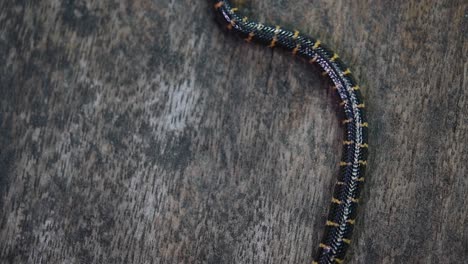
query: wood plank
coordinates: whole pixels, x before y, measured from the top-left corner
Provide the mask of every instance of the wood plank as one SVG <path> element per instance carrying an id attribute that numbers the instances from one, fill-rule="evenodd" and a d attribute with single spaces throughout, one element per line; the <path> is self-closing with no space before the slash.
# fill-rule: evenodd
<path id="1" fill-rule="evenodd" d="M 210 1 L 126 1 L 1 1 L 0 6 L 0 231 L 0 263 L 310 263 L 321 237 L 340 158 L 342 132 L 336 112 L 336 103 L 325 81 L 306 64 L 285 53 L 246 43 L 220 30 L 214 20 Z M 257 0 L 239 2 L 250 18 L 311 33 L 338 52 L 360 81 L 369 111 L 370 137 L 369 171 L 347 263 L 461 263 L 468 259 L 468 170 L 468 106 L 468 4 L 464 0 L 406 1 Z"/>

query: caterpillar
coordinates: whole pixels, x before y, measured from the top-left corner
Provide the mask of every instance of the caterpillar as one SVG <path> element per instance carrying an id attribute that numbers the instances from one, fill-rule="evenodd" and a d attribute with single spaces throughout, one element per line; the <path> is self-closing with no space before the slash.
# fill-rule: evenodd
<path id="1" fill-rule="evenodd" d="M 342 157 L 340 164 L 339 176 L 335 185 L 328 216 L 326 221 L 324 234 L 312 264 L 343 263 L 346 252 L 351 242 L 351 237 L 355 223 L 356 212 L 360 194 L 363 185 L 365 171 L 367 164 L 368 143 L 367 138 L 369 124 L 366 119 L 365 106 L 361 93 L 360 88 L 350 70 L 341 60 L 338 55 L 326 47 L 318 40 L 294 30 L 283 29 L 279 26 L 272 26 L 253 21 L 244 16 L 227 0 L 213 0 L 215 11 L 223 26 L 245 39 L 246 42 L 255 42 L 271 48 L 279 47 L 318 66 L 331 81 L 332 85 L 338 96 L 340 109 L 345 114 L 342 122 L 344 129 L 344 135 Z"/>

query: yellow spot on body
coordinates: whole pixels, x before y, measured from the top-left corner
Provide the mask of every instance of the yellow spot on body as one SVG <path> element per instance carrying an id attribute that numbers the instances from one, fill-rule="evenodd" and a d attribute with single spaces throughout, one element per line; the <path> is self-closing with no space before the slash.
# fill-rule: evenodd
<path id="1" fill-rule="evenodd" d="M 311 48 L 316 49 L 320 46 L 321 43 L 318 39 L 313 46 L 313 47 Z"/>
<path id="2" fill-rule="evenodd" d="M 313 261 L 312 264 L 320 264 L 316 261 Z"/>
<path id="3" fill-rule="evenodd" d="M 332 226 L 337 227 L 340 225 L 338 223 L 331 221 L 327 220 L 326 222 L 326 226 Z"/>
<path id="4" fill-rule="evenodd" d="M 368 127 L 368 123 L 366 122 L 362 123 L 359 125 L 362 127 Z"/>
<path id="5" fill-rule="evenodd" d="M 328 74 L 328 72 L 324 71 L 320 74 L 322 74 L 322 76 L 327 76 Z"/>
<path id="6" fill-rule="evenodd" d="M 251 42 L 253 38 L 255 35 L 253 32 L 250 32 L 248 36 L 245 40 L 248 42 Z"/>
<path id="7" fill-rule="evenodd" d="M 341 165 L 339 166 L 349 166 L 353 164 L 350 162 L 345 162 L 341 161 L 339 164 Z"/>
<path id="8" fill-rule="evenodd" d="M 310 62 L 311 64 L 316 62 L 318 58 L 318 56 L 316 55 L 311 59 L 309 60 L 309 64 Z"/>
<path id="9" fill-rule="evenodd" d="M 342 241 L 349 245 L 351 242 L 351 241 L 352 240 L 348 239 L 343 238 Z"/>
<path id="10" fill-rule="evenodd" d="M 281 29 L 281 27 L 277 25 L 275 28 L 275 32 L 274 30 L 275 36 L 278 35 Z"/>
<path id="11" fill-rule="evenodd" d="M 345 263 L 344 262 L 344 260 L 342 259 L 335 258 L 335 262 L 339 264 Z"/>
<path id="12" fill-rule="evenodd" d="M 334 61 L 340 57 L 335 53 L 330 60 L 333 61 Z"/>
<path id="13" fill-rule="evenodd" d="M 232 7 L 231 12 L 237 12 L 238 10 L 238 8 L 233 8 Z"/>
<path id="14" fill-rule="evenodd" d="M 235 20 L 231 20 L 230 22 L 231 23 L 227 25 L 227 28 L 230 30 L 232 30 L 235 25 L 236 25 L 236 21 Z"/>
<path id="15" fill-rule="evenodd" d="M 342 123 L 342 124 L 346 124 L 352 122 L 353 119 L 345 119 L 347 120 L 343 120 Z"/>
<path id="16" fill-rule="evenodd" d="M 338 185 L 344 185 L 345 183 L 341 181 L 339 181 L 335 184 Z"/>
<path id="17" fill-rule="evenodd" d="M 294 54 L 292 55 L 296 55 L 298 52 L 300 48 L 300 47 L 299 43 L 293 50 L 292 52 Z"/>
<path id="18" fill-rule="evenodd" d="M 359 164 L 363 165 L 367 165 L 367 161 L 365 160 L 359 160 L 359 162 L 358 160 Z"/>
<path id="19" fill-rule="evenodd" d="M 366 181 L 365 180 L 365 178 L 363 177 L 361 177 L 357 179 L 357 181 L 362 182 Z"/>
<path id="20" fill-rule="evenodd" d="M 299 34 L 300 32 L 296 30 L 294 32 L 293 39 L 297 39 L 299 36 Z"/>
<path id="21" fill-rule="evenodd" d="M 347 68 L 343 73 L 343 75 L 347 75 L 351 74 L 351 72 L 349 68 Z"/>
<path id="22" fill-rule="evenodd" d="M 338 105 L 343 106 L 348 102 L 348 100 L 344 100 Z"/>
<path id="23" fill-rule="evenodd" d="M 355 220 L 354 219 L 350 219 L 346 221 L 348 223 L 352 225 L 356 224 L 355 223 Z"/>
<path id="24" fill-rule="evenodd" d="M 351 202 L 355 203 L 359 203 L 359 199 L 351 198 L 350 197 Z"/>
<path id="25" fill-rule="evenodd" d="M 332 203 L 339 204 L 341 204 L 341 201 L 335 198 L 332 198 Z"/>
<path id="26" fill-rule="evenodd" d="M 273 48 L 276 46 L 276 45 L 277 40 L 275 36 L 271 41 L 268 47 Z"/>
<path id="27" fill-rule="evenodd" d="M 362 144 L 360 144 L 359 147 L 362 148 L 368 148 L 368 144 L 366 143 Z"/>
<path id="28" fill-rule="evenodd" d="M 247 17 L 243 17 L 242 21 L 244 22 L 244 23 L 248 21 L 248 18 Z"/>
<path id="29" fill-rule="evenodd" d="M 365 104 L 363 102 L 362 104 L 358 104 L 357 107 L 358 108 L 365 108 Z"/>
<path id="30" fill-rule="evenodd" d="M 330 247 L 328 245 L 321 243 L 319 245 L 320 248 L 329 249 Z"/>
<path id="31" fill-rule="evenodd" d="M 355 86 L 351 88 L 351 89 L 355 91 L 360 90 L 360 86 L 358 85 Z"/>
<path id="32" fill-rule="evenodd" d="M 218 9 L 224 5 L 224 3 L 225 2 L 221 1 L 217 3 L 216 3 L 214 7 L 216 8 L 214 9 Z"/>
<path id="33" fill-rule="evenodd" d="M 354 144 L 354 141 L 343 141 L 343 145 L 349 145 Z"/>

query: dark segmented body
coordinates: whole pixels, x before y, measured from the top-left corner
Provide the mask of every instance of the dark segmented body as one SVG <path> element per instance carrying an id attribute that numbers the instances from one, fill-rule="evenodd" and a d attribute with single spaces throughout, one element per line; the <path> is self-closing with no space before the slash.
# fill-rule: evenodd
<path id="1" fill-rule="evenodd" d="M 364 181 L 364 171 L 367 164 L 367 134 L 368 124 L 365 117 L 363 100 L 358 86 L 350 71 L 341 61 L 338 56 L 322 45 L 319 41 L 295 31 L 290 31 L 252 21 L 238 13 L 236 8 L 231 5 L 230 1 L 225 1 L 214 0 L 214 6 L 218 15 L 228 28 L 237 33 L 248 42 L 254 41 L 272 47 L 280 47 L 297 55 L 304 58 L 311 63 L 317 64 L 330 79 L 338 95 L 345 118 L 342 122 L 345 128 L 345 139 L 343 143 L 343 153 L 338 180 L 335 186 L 325 232 L 316 257 L 312 263 L 342 263 L 347 249 L 350 243 L 355 219 L 360 190 Z"/>

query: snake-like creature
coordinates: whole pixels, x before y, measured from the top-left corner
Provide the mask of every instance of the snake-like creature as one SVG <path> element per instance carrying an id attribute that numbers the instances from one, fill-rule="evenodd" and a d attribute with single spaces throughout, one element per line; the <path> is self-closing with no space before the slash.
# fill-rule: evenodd
<path id="1" fill-rule="evenodd" d="M 340 101 L 339 105 L 345 117 L 342 121 L 345 133 L 344 137 L 342 159 L 340 163 L 340 172 L 335 186 L 328 217 L 325 226 L 325 231 L 316 256 L 312 263 L 317 264 L 343 263 L 346 252 L 351 242 L 351 237 L 355 223 L 356 211 L 364 179 L 364 175 L 367 164 L 368 141 L 367 143 L 368 125 L 365 113 L 365 105 L 360 90 L 348 67 L 340 60 L 338 55 L 327 48 L 318 40 L 303 34 L 296 30 L 292 31 L 276 26 L 272 26 L 253 21 L 244 16 L 227 0 L 213 0 L 214 8 L 223 25 L 229 30 L 236 33 L 248 42 L 256 42 L 272 48 L 279 47 L 307 60 L 310 64 L 316 64 L 331 81 L 333 88 L 336 92 Z"/>

